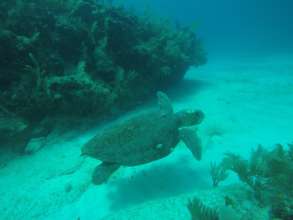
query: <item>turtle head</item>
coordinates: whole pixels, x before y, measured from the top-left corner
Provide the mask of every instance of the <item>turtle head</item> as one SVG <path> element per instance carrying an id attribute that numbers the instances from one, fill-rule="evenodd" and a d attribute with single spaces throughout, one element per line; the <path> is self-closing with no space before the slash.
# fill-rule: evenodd
<path id="1" fill-rule="evenodd" d="M 204 118 L 204 113 L 200 110 L 183 110 L 176 113 L 176 117 L 177 117 L 179 123 L 179 127 L 182 127 L 196 125 L 201 123 Z"/>

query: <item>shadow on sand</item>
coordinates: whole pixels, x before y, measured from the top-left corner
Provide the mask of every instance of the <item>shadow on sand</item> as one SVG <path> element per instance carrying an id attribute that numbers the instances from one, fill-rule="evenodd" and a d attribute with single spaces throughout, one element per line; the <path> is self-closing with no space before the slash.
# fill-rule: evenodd
<path id="1" fill-rule="evenodd" d="M 110 183 L 110 187 L 112 190 L 108 193 L 109 198 L 112 202 L 111 208 L 115 210 L 128 207 L 129 206 L 160 198 L 164 198 L 190 192 L 196 189 L 203 189 L 211 186 L 210 182 L 200 174 L 201 172 L 197 166 L 193 167 L 191 163 L 183 164 L 184 159 L 180 159 L 175 161 L 164 164 L 157 164 L 149 168 L 139 172 L 128 178 L 124 178 Z"/>

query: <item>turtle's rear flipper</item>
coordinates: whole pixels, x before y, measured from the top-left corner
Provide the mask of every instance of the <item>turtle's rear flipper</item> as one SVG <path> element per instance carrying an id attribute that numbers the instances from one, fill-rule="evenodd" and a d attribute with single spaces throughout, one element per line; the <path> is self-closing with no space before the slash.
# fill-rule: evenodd
<path id="1" fill-rule="evenodd" d="M 180 137 L 181 139 L 189 149 L 197 160 L 201 160 L 202 152 L 202 144 L 200 139 L 198 136 L 195 128 L 182 128 L 178 131 L 180 131 Z"/>
<path id="2" fill-rule="evenodd" d="M 103 162 L 95 168 L 92 177 L 92 181 L 94 184 L 99 185 L 105 183 L 109 178 L 120 166 L 120 165 L 113 163 L 111 163 Z"/>

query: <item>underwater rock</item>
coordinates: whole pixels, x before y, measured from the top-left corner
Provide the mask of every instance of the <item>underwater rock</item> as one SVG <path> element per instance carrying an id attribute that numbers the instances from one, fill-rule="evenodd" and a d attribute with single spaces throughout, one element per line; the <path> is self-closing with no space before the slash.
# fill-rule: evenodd
<path id="1" fill-rule="evenodd" d="M 10 112 L 6 109 L 4 107 L 0 106 L 0 145 L 2 149 L 9 149 L 17 152 L 22 151 L 21 148 L 26 145 L 27 141 L 29 140 L 30 134 L 30 128 L 29 124 L 25 120 Z"/>
<path id="2" fill-rule="evenodd" d="M 11 112 L 17 115 L 30 123 L 37 123 L 46 117 L 63 117 L 68 115 L 78 118 L 99 118 L 109 114 L 114 111 L 124 111 L 150 96 L 156 91 L 171 85 L 181 79 L 190 65 L 198 66 L 206 62 L 205 55 L 201 47 L 201 43 L 191 29 L 185 28 L 177 29 L 171 25 L 156 22 L 151 19 L 144 19 L 121 8 L 110 5 L 104 5 L 101 1 L 89 0 L 72 1 L 68 0 L 61 1 L 53 0 L 18 0 L 17 4 L 13 1 L 7 1 L 0 3 L 0 18 L 1 22 L 0 35 L 0 97 L 1 105 Z"/>
<path id="3" fill-rule="evenodd" d="M 0 137 L 2 137 L 1 140 L 6 139 L 4 138 L 12 137 L 22 132 L 28 127 L 27 123 L 25 123 L 25 121 L 20 118 L 14 117 L 12 115 L 12 117 L 0 115 Z"/>

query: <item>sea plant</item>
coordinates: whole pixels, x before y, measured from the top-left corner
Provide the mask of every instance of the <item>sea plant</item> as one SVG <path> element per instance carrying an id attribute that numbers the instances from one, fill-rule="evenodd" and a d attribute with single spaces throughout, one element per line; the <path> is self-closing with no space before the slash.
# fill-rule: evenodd
<path id="1" fill-rule="evenodd" d="M 224 181 L 228 176 L 227 168 L 226 170 L 221 164 L 211 163 L 210 166 L 210 174 L 212 179 L 213 185 L 213 187 L 217 187 L 221 181 Z"/>
<path id="2" fill-rule="evenodd" d="M 211 208 L 205 205 L 201 202 L 201 200 L 196 197 L 192 198 L 194 199 L 189 200 L 187 207 L 191 216 L 191 219 L 194 220 L 219 220 L 219 216 L 217 210 L 213 208 Z"/>
<path id="3" fill-rule="evenodd" d="M 288 144 L 287 148 L 280 144 L 276 144 L 272 150 L 267 150 L 263 147 L 260 144 L 257 149 L 252 152 L 249 159 L 244 159 L 238 155 L 232 154 L 227 154 L 220 165 L 225 169 L 230 170 L 236 173 L 241 181 L 250 186 L 254 193 L 255 197 L 261 206 L 270 206 L 272 217 L 288 220 L 293 218 L 293 187 L 292 183 L 293 179 L 293 169 L 292 144 Z"/>

